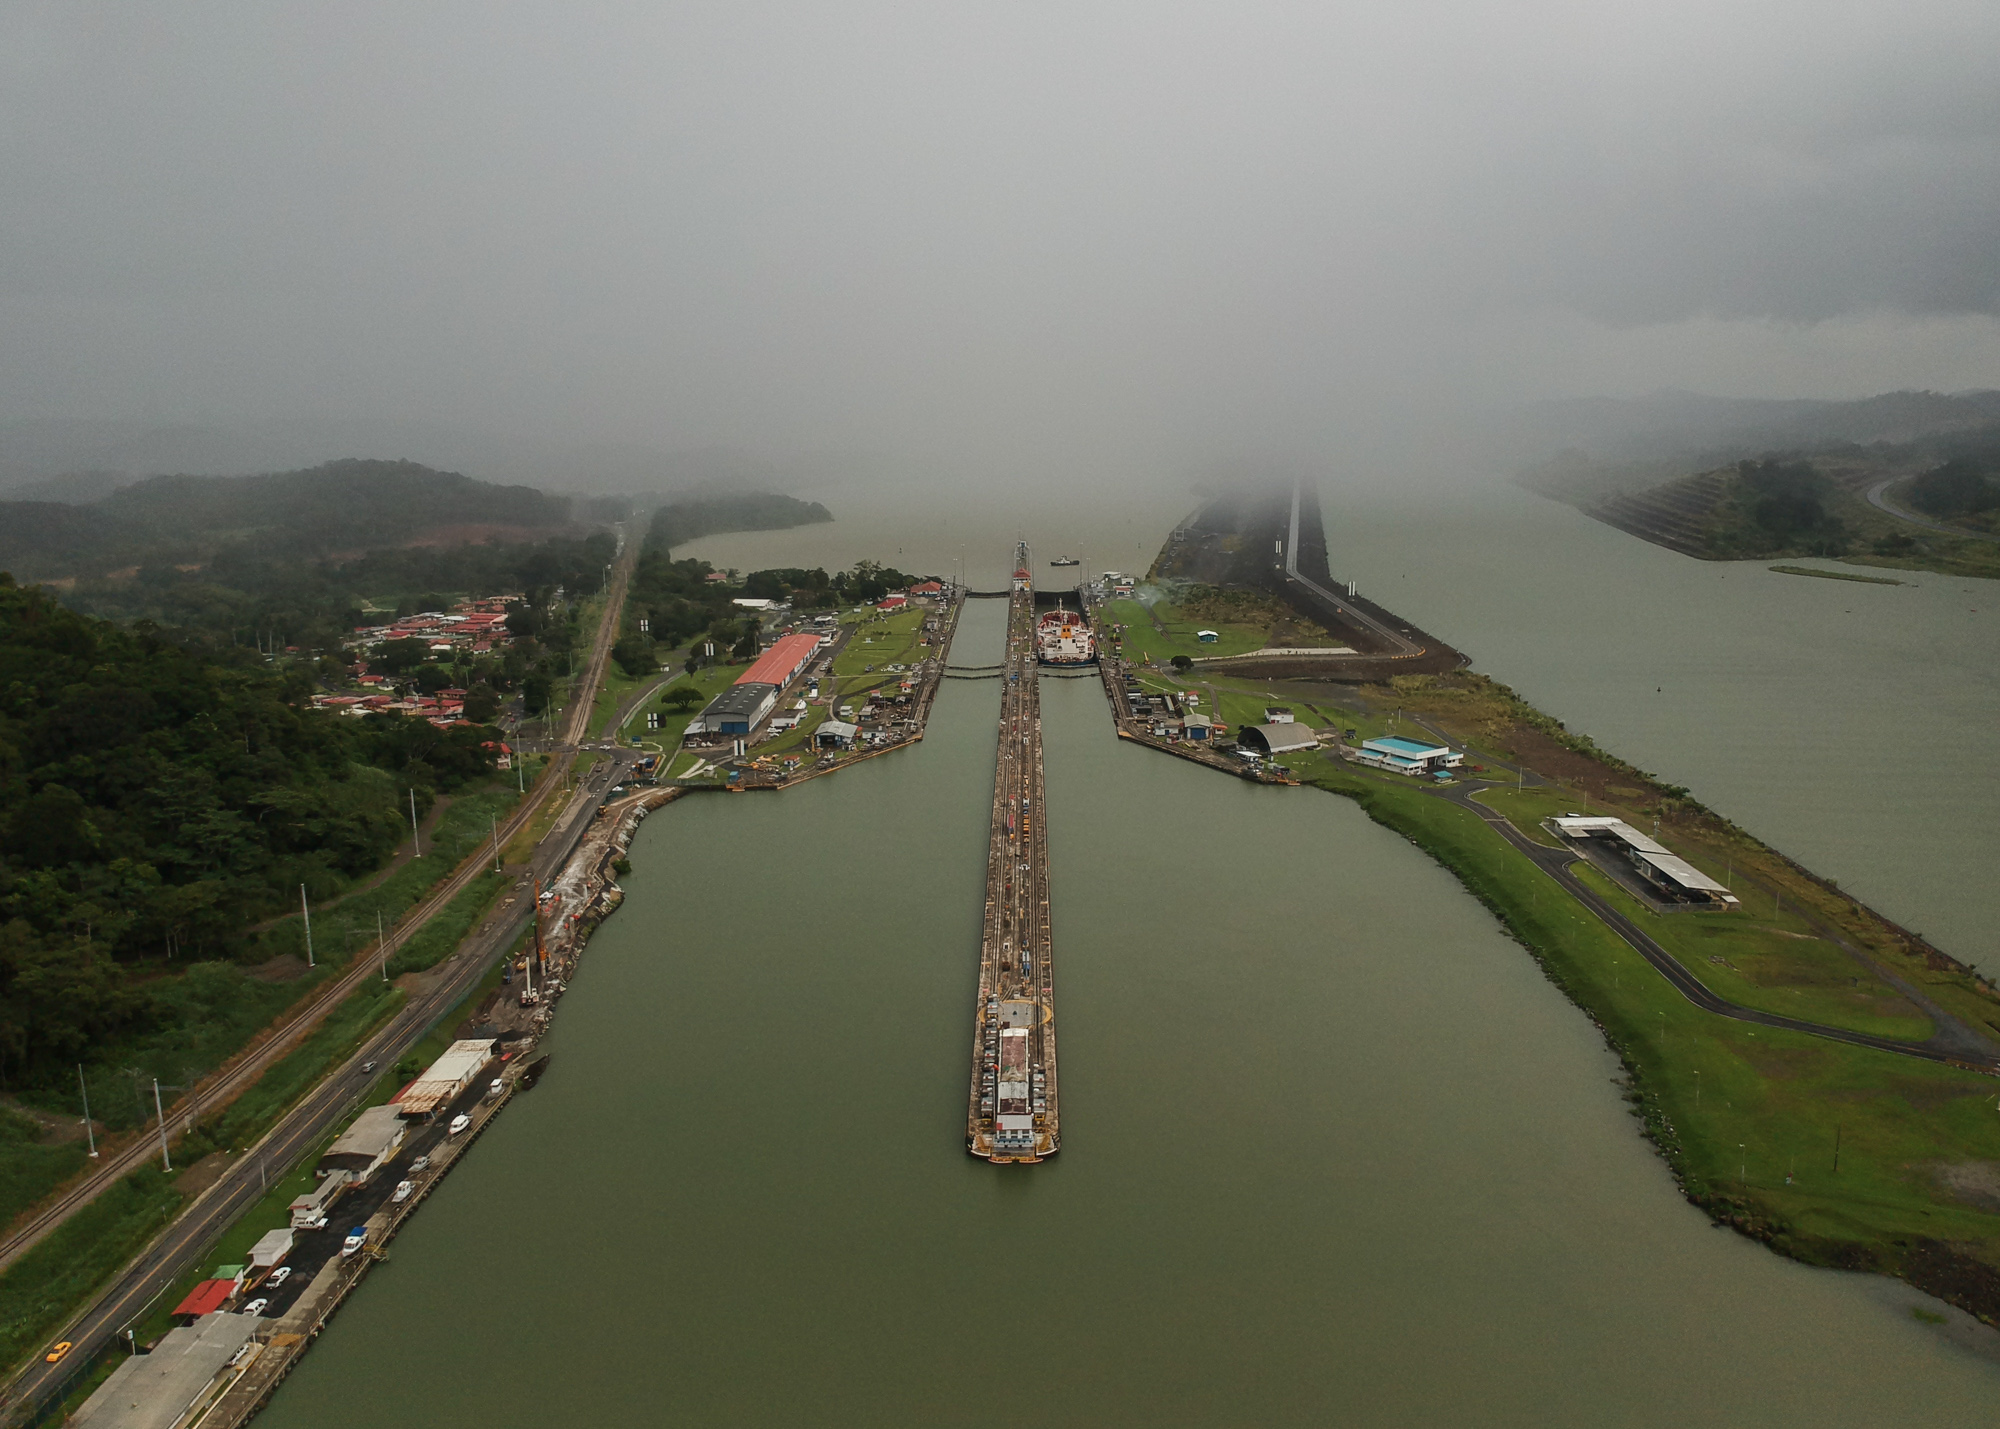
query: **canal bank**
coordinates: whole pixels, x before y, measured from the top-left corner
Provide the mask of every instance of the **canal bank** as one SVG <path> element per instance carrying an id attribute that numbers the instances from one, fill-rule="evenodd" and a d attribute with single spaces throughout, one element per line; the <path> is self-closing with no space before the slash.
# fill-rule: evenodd
<path id="1" fill-rule="evenodd" d="M 973 983 L 999 688 L 990 682 L 947 685 L 922 746 L 773 799 L 684 799 L 640 830 L 622 912 L 600 930 L 549 1038 L 557 1070 L 494 1126 L 265 1412 L 267 1425 L 631 1423 L 998 1424 L 1019 1409 L 989 1385 L 1015 1344 L 1032 1359 L 1037 1417 L 1051 1423 L 1661 1424 L 1881 1425 L 1979 1417 L 2000 1384 L 1995 1368 L 1910 1312 L 1940 1307 L 1895 1282 L 1806 1270 L 1710 1228 L 1635 1134 L 1602 1040 L 1447 873 L 1344 801 L 1224 779 L 1117 741 L 1093 681 L 1051 681 L 1044 692 L 1052 901 L 1063 910 L 1066 1152 L 1047 1166 L 992 1168 L 963 1157 L 964 1011 Z M 968 664 L 999 658 L 999 604 L 968 607 L 958 655 Z"/>

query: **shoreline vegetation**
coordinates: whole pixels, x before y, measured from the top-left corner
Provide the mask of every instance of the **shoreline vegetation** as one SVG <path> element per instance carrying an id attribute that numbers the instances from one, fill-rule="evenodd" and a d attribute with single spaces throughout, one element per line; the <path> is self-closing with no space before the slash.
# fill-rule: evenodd
<path id="1" fill-rule="evenodd" d="M 1469 767 L 1449 789 L 1367 769 L 1320 748 L 1276 760 L 1299 782 L 1354 800 L 1373 821 L 1405 837 L 1453 874 L 1596 1027 L 1622 1064 L 1621 1092 L 1688 1200 L 1722 1224 L 1808 1265 L 1886 1273 L 2000 1326 L 2000 1139 L 1992 1058 L 1940 1063 L 1716 1015 L 1699 1008 L 1465 802 L 1469 794 L 1532 840 L 1554 845 L 1541 821 L 1558 811 L 1615 815 L 1650 831 L 1743 900 L 1739 912 L 1653 911 L 1580 858 L 1573 865 L 1582 881 L 1672 954 L 1711 993 L 1744 1006 L 1914 1044 L 1939 1036 L 1941 1018 L 1959 1044 L 2000 1052 L 2000 997 L 1988 980 L 1698 802 L 1689 791 L 1638 769 L 1529 704 L 1500 682 L 1468 670 L 1375 682 L 1302 672 L 1287 681 L 1164 667 L 1159 633 L 1131 607 L 1113 603 L 1099 613 L 1126 623 L 1100 633 L 1108 653 L 1128 649 L 1141 685 L 1201 694 L 1201 710 L 1235 728 L 1261 721 L 1265 705 L 1286 704 L 1334 744 L 1398 732 L 1464 749 Z"/>
<path id="2" fill-rule="evenodd" d="M 381 835 L 338 876 L 310 873 L 317 968 L 308 969 L 297 903 L 248 897 L 240 918 L 212 917 L 205 931 L 224 948 L 198 948 L 187 960 L 140 968 L 148 995 L 162 999 L 193 971 L 209 1015 L 190 1023 L 194 1035 L 174 1039 L 171 1027 L 146 1027 L 150 1042 L 130 1032 L 115 1048 L 120 1063 L 153 1058 L 145 1067 L 176 1095 L 286 1029 L 322 984 L 346 972 L 374 943 L 377 914 L 390 926 L 487 845 L 497 824 L 524 799 L 543 799 L 542 758 L 527 757 L 529 779 L 491 774 L 490 760 L 460 761 L 440 776 L 410 757 L 385 772 L 355 761 L 350 779 L 383 783 Z M 294 1047 L 226 1102 L 205 1106 L 188 1125 L 170 1097 L 166 1115 L 174 1140 L 172 1172 L 150 1165 L 104 1187 L 0 1273 L 0 1363 L 16 1366 L 207 1188 L 233 1151 L 256 1141 L 408 1000 L 411 974 L 423 974 L 448 958 L 506 892 L 512 876 L 488 872 L 416 925 L 391 932 L 383 981 L 362 983 Z M 70 1120 L 75 1084 L 15 1076 L 1 1105 L 0 1212 L 17 1228 L 88 1172 L 82 1127 Z M 216 653 L 195 627 L 139 626 L 144 648 L 227 668 L 245 688 L 279 693 L 265 724 L 354 735 L 354 724 L 300 706 L 318 671 L 313 650 Z M 823 506 L 777 497 L 687 499 L 661 508 L 655 525 L 726 530 L 832 520 Z M 111 1077 L 89 1047 L 87 1081 L 100 1150 L 125 1148 L 157 1118 L 141 1083 Z M 6 593 L 53 624 L 96 632 L 99 641 L 133 641 L 124 627 L 57 607 L 49 590 L 22 589 L 0 574 Z M 430 777 L 415 792 L 424 823 L 422 860 L 411 859 L 404 813 L 411 772 Z M 507 844 L 510 861 L 525 862 L 540 831 L 530 821 Z M 597 624 L 605 611 L 595 603 L 570 609 L 570 624 Z M 389 741 L 404 756 L 398 736 L 431 728 L 395 723 Z M 0 894 L 23 888 L 0 867 Z M 725 609 L 733 587 L 703 602 Z M 130 736 L 126 725 L 113 725 L 107 744 Z M 262 726 L 251 731 L 249 750 L 269 738 Z"/>
<path id="3" fill-rule="evenodd" d="M 1839 572 L 1787 564 L 1779 564 L 1768 567 L 1773 573 L 1891 586 L 1899 586 L 1910 583 L 1891 578 L 1870 576 L 1847 572 Z"/>

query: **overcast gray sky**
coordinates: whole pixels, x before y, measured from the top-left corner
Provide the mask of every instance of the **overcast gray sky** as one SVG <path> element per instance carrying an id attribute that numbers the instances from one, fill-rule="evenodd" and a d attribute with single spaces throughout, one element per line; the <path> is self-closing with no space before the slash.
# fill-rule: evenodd
<path id="1" fill-rule="evenodd" d="M 2000 385 L 2000 4 L 1790 0 L 1423 3 L 1015 3 L 277 4 L 9 5 L 0 14 L 0 417 L 363 415 L 648 445 L 892 451 L 920 463 L 1134 471 L 1236 446 L 1297 451 L 1390 430 L 1433 405 L 1682 386 L 1731 395 L 1855 395 L 1892 388 Z"/>

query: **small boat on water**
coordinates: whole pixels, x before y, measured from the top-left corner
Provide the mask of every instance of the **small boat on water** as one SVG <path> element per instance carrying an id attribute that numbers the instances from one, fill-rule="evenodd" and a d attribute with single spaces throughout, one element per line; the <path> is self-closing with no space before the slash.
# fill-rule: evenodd
<path id="1" fill-rule="evenodd" d="M 1052 567 L 1074 567 L 1080 564 L 1079 558 L 1066 556 L 1060 556 L 1049 561 Z"/>

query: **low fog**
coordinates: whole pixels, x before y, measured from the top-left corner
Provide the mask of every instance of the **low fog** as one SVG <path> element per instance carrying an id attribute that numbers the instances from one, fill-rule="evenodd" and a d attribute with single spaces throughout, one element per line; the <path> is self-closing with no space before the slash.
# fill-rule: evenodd
<path id="1" fill-rule="evenodd" d="M 108 435 L 174 422 L 230 429 L 242 466 L 352 454 L 414 457 L 502 478 L 614 487 L 666 451 L 772 480 L 1149 481 L 1245 459 L 1412 470 L 1454 424 L 1528 400 L 1679 388 L 1731 396 L 1823 396 L 2000 385 L 2000 13 L 1993 3 L 1423 3 L 1383 6 L 1146 3 L 497 5 L 12 5 L 1 20 L 0 421 L 28 439 L 86 420 Z"/>

